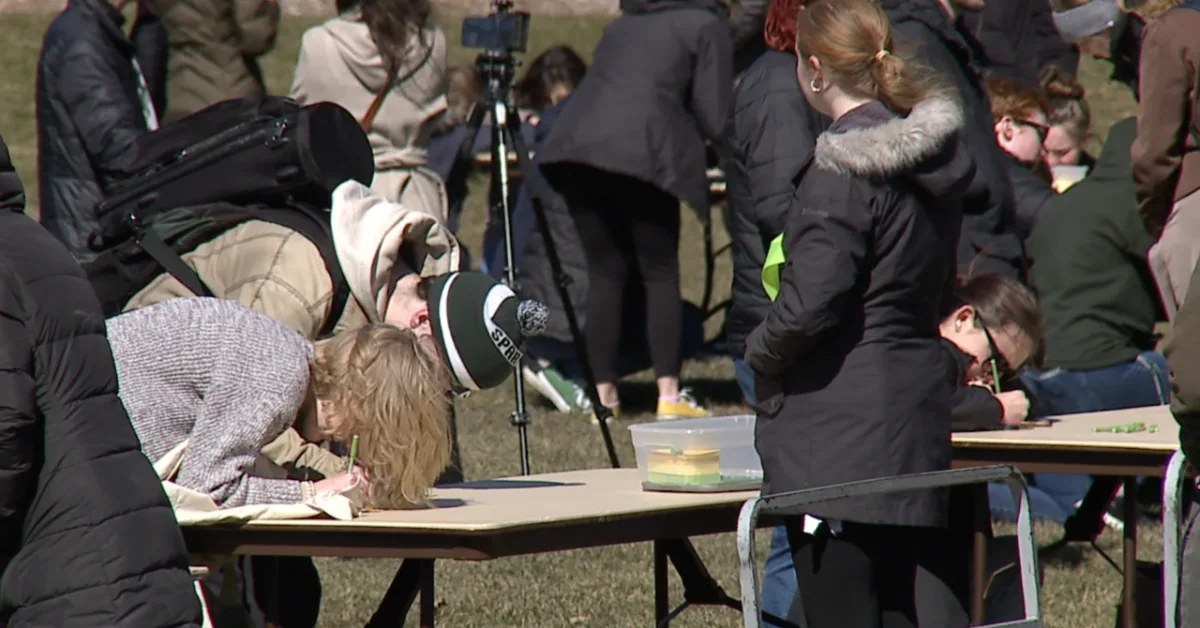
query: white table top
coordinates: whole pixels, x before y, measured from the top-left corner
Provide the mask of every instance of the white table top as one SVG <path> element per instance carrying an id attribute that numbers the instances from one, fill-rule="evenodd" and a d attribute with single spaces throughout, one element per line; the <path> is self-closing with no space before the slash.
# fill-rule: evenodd
<path id="1" fill-rule="evenodd" d="M 1033 449 L 1039 448 L 1117 451 L 1174 452 L 1179 448 L 1178 426 L 1167 405 L 1124 410 L 1051 417 L 1053 424 L 1048 427 L 1035 427 L 1018 430 L 955 433 L 952 439 L 956 447 L 999 447 Z M 1157 432 L 1115 433 L 1095 432 L 1093 428 L 1127 424 L 1137 422 L 1157 426 Z"/>
<path id="2" fill-rule="evenodd" d="M 487 532 L 610 520 L 641 515 L 739 504 L 758 495 L 757 491 L 721 493 L 668 493 L 643 491 L 636 469 L 597 469 L 478 481 L 436 489 L 433 497 L 438 507 L 420 510 L 366 512 L 353 521 L 315 519 L 249 522 L 244 527 L 302 527 L 310 529 L 329 527 L 383 532 L 390 531 Z"/>

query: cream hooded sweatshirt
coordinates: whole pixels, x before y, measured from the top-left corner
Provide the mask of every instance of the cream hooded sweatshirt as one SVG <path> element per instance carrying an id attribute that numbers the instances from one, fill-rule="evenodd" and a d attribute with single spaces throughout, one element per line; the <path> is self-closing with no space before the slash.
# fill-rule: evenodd
<path id="1" fill-rule="evenodd" d="M 399 200 L 412 209 L 417 209 L 445 220 L 447 210 L 444 186 L 437 174 L 425 168 L 428 141 L 436 119 L 446 111 L 446 41 L 440 28 L 430 25 L 413 33 L 413 41 L 392 88 L 386 96 L 368 132 L 376 167 L 376 175 L 371 188 L 389 200 Z M 346 13 L 308 30 L 303 36 L 290 96 L 304 105 L 324 101 L 337 103 L 361 120 L 379 92 L 387 82 L 387 67 L 365 24 L 353 13 Z"/>

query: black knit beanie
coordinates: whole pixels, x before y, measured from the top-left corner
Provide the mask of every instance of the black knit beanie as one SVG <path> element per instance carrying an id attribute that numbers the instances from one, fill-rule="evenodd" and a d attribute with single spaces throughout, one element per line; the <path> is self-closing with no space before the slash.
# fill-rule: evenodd
<path id="1" fill-rule="evenodd" d="M 464 271 L 451 273 L 431 279 L 428 288 L 428 304 L 434 336 L 444 363 L 460 387 L 467 390 L 482 390 L 501 385 L 520 362 L 523 355 L 523 346 L 525 338 L 543 333 L 548 316 L 548 307 L 537 301 L 520 301 L 510 288 L 484 273 Z"/>

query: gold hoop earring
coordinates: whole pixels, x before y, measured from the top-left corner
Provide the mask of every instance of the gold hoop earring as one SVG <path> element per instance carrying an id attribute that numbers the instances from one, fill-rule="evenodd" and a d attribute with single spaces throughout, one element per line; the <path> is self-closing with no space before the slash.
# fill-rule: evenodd
<path id="1" fill-rule="evenodd" d="M 810 81 L 810 90 L 814 93 L 819 93 L 823 90 L 823 86 L 819 86 L 815 78 Z"/>

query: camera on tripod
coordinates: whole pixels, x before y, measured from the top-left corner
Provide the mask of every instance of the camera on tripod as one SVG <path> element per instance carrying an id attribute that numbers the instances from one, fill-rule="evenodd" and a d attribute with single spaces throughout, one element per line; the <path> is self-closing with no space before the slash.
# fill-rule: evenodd
<path id="1" fill-rule="evenodd" d="M 512 0 L 493 0 L 492 13 L 486 16 L 467 17 L 463 20 L 462 33 L 462 45 L 467 48 L 514 52 L 526 52 L 530 19 L 530 13 L 512 11 L 513 4 Z"/>

